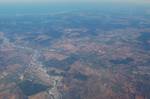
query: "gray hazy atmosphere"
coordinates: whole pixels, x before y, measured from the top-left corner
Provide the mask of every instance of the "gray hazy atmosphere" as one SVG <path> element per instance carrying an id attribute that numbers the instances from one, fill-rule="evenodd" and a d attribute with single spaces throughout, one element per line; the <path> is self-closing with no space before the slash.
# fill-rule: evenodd
<path id="1" fill-rule="evenodd" d="M 84 3 L 91 2 L 98 2 L 96 3 L 105 2 L 118 2 L 122 3 L 120 2 L 124 3 L 122 2 L 135 3 L 149 3 L 150 1 L 148 0 L 0 0 L 0 3 L 10 4 L 11 3 L 62 3 L 63 2 L 68 3 L 79 2 L 77 3 L 86 2 Z"/>

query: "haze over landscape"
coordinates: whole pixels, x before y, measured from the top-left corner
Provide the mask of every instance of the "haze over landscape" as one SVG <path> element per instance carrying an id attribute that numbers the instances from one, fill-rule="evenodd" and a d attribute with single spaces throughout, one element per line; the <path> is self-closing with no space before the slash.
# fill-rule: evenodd
<path id="1" fill-rule="evenodd" d="M 149 0 L 125 0 L 127 1 L 119 0 L 0 0 L 0 99 L 150 99 L 150 4 Z"/>
<path id="2" fill-rule="evenodd" d="M 38 2 L 43 3 L 48 2 L 46 3 L 50 2 L 48 3 L 55 2 L 59 3 L 64 2 L 80 2 L 78 3 L 83 2 L 87 2 L 85 3 L 90 2 L 135 2 L 133 3 L 142 2 L 144 3 L 145 2 L 149 2 L 149 0 L 0 0 L 1 3 L 26 3 L 24 2 L 29 3 L 40 3 Z"/>

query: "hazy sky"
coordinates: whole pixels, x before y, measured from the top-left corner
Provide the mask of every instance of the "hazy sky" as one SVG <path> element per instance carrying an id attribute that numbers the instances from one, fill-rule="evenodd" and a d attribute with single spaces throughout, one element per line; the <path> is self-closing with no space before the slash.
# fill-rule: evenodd
<path id="1" fill-rule="evenodd" d="M 4 3 L 8 4 L 6 3 L 49 3 L 47 2 L 52 3 L 68 2 L 68 3 L 75 2 L 80 2 L 78 3 L 83 2 L 125 2 L 140 3 L 149 2 L 150 0 L 0 0 L 0 4 Z"/>

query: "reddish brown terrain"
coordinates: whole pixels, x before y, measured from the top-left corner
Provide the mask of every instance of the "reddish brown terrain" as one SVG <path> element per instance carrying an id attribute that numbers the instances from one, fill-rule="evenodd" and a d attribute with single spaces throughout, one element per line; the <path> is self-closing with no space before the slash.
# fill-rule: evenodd
<path id="1" fill-rule="evenodd" d="M 110 9 L 105 11 L 98 9 L 94 9 L 94 11 L 88 10 L 56 13 L 36 14 L 25 14 L 12 17 L 6 17 L 0 16 L 0 88 L 0 99 L 150 99 L 150 27 L 150 21 L 149 13 L 147 13 L 148 8 L 138 8 L 141 10 L 125 7 L 117 10 L 110 7 Z M 130 11 L 135 13 L 129 13 Z"/>

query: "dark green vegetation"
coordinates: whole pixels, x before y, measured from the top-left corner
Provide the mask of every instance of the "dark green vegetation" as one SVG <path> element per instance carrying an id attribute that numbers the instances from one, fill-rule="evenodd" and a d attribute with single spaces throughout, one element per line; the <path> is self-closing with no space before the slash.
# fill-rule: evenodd
<path id="1" fill-rule="evenodd" d="M 112 90 L 116 93 L 122 93 L 123 92 L 122 85 L 120 84 L 115 84 L 112 86 Z"/>
<path id="2" fill-rule="evenodd" d="M 85 75 L 80 73 L 80 72 L 76 74 L 75 73 L 74 78 L 82 81 L 86 81 L 88 78 L 89 77 Z"/>
<path id="3" fill-rule="evenodd" d="M 19 83 L 19 86 L 23 93 L 24 94 L 27 96 L 30 96 L 36 94 L 40 92 L 45 91 L 48 89 L 48 86 L 36 83 L 33 82 L 28 80 L 24 80 L 26 81 L 21 81 L 23 82 Z"/>
<path id="4" fill-rule="evenodd" d="M 102 58 L 99 54 L 98 56 L 95 52 L 85 53 L 87 52 L 81 52 L 83 53 L 79 53 L 79 58 L 81 62 L 90 66 L 92 67 L 90 68 L 102 68 L 100 67 L 104 68 L 108 68 L 107 67 L 105 63 L 105 60 L 104 62 Z"/>
<path id="5" fill-rule="evenodd" d="M 150 32 L 142 32 L 140 36 L 139 35 L 138 39 L 141 43 L 142 47 L 147 50 L 150 50 L 150 42 L 149 44 L 150 38 Z"/>
<path id="6" fill-rule="evenodd" d="M 141 82 L 137 82 L 136 84 L 136 88 L 139 93 L 144 94 L 145 97 L 149 98 L 150 96 L 150 84 L 148 83 Z"/>
<path id="7" fill-rule="evenodd" d="M 114 60 L 110 60 L 111 63 L 116 64 L 126 64 L 126 65 L 134 61 L 132 58 L 128 58 L 124 59 L 120 59 Z"/>
<path id="8" fill-rule="evenodd" d="M 60 61 L 56 59 L 49 60 L 44 62 L 44 65 L 48 67 L 52 67 L 59 68 L 64 70 L 68 70 L 70 66 L 71 65 L 78 60 L 78 56 L 76 55 L 70 55 L 69 57 L 61 61 Z"/>

